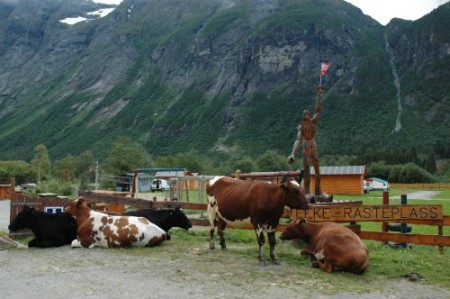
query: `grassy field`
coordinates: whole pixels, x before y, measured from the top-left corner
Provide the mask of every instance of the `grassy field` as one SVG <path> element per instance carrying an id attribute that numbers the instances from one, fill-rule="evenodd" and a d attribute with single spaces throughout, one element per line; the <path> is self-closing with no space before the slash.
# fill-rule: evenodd
<path id="1" fill-rule="evenodd" d="M 364 275 L 368 280 L 375 279 L 394 279 L 410 273 L 418 273 L 425 278 L 426 283 L 434 284 L 449 288 L 450 266 L 450 248 L 446 247 L 442 254 L 436 246 L 423 246 L 411 244 L 406 248 L 395 248 L 377 241 L 364 240 L 370 251 L 370 270 Z M 255 236 L 253 231 L 234 229 L 229 229 L 227 235 L 228 243 L 248 244 L 248 250 L 236 249 L 229 250 L 234 254 L 245 254 L 255 258 L 257 247 Z M 299 257 L 298 252 L 304 245 L 300 242 L 279 242 L 277 248 L 279 256 L 284 261 L 302 266 L 309 265 L 309 260 Z M 409 199 L 407 204 L 434 205 L 443 205 L 443 215 L 450 215 L 450 190 L 444 190 L 430 199 Z M 383 191 L 373 191 L 367 194 L 359 195 L 336 195 L 335 200 L 362 200 L 364 205 L 382 205 Z M 437 234 L 437 227 L 426 225 L 411 225 L 413 234 Z M 381 231 L 381 222 L 361 222 L 361 229 L 369 231 Z M 392 189 L 389 194 L 391 204 L 400 204 L 400 199 L 394 199 L 402 194 L 404 190 Z M 198 231 L 192 231 L 182 236 L 190 242 L 196 242 Z M 189 194 L 189 202 L 198 202 L 198 193 L 194 191 Z M 444 227 L 444 235 L 450 236 L 450 227 Z M 352 275 L 344 274 L 337 274 L 341 278 L 346 277 L 351 280 Z M 203 243 L 207 235 L 203 235 L 201 238 Z M 181 201 L 187 201 L 184 196 Z M 330 276 L 325 276 L 332 280 Z"/>
<path id="2" fill-rule="evenodd" d="M 363 292 L 365 288 L 370 288 L 364 284 L 378 283 L 382 285 L 387 281 L 400 278 L 412 273 L 417 273 L 424 278 L 421 282 L 449 289 L 450 265 L 450 248 L 445 248 L 442 254 L 436 247 L 428 246 L 419 246 L 413 245 L 407 248 L 394 248 L 375 241 L 363 241 L 369 248 L 369 256 L 370 266 L 364 275 L 360 276 L 347 273 L 335 273 L 331 275 L 310 267 L 311 261 L 299 254 L 300 249 L 306 245 L 302 242 L 277 240 L 277 253 L 282 263 L 298 266 L 298 275 L 305 275 L 305 270 L 309 278 L 314 279 L 326 280 L 337 288 L 347 289 L 349 284 L 359 283 L 355 287 Z M 229 229 L 226 235 L 228 248 L 227 253 L 241 257 L 245 256 L 249 259 L 256 260 L 258 248 L 254 232 L 249 230 Z M 187 232 L 175 231 L 175 238 L 183 240 L 187 246 L 207 246 L 207 228 L 199 230 L 191 230 Z"/>

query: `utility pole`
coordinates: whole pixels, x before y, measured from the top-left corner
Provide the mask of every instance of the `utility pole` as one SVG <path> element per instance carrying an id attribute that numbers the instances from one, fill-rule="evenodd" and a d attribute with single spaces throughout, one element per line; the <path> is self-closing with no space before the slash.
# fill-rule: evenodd
<path id="1" fill-rule="evenodd" d="M 95 168 L 95 180 L 94 187 L 95 185 L 95 190 L 98 190 L 99 173 L 99 166 L 98 161 L 94 162 L 96 163 Z"/>

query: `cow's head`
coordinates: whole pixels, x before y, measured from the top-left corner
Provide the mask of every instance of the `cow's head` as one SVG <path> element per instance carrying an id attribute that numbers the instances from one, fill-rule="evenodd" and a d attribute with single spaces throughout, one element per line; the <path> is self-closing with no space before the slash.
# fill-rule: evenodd
<path id="1" fill-rule="evenodd" d="M 305 210 L 310 208 L 310 204 L 305 195 L 304 190 L 298 182 L 294 180 L 290 180 L 282 183 L 280 187 L 284 195 L 284 199 L 285 205 L 290 208 L 297 209 L 301 209 Z"/>
<path id="2" fill-rule="evenodd" d="M 176 207 L 176 208 L 170 210 L 170 219 L 172 226 L 182 228 L 186 230 L 192 227 L 192 223 L 191 222 L 184 212 L 180 207 Z"/>
<path id="3" fill-rule="evenodd" d="M 22 210 L 19 213 L 16 217 L 8 227 L 9 231 L 15 231 L 26 228 L 29 228 L 33 221 L 33 215 L 35 211 L 34 208 L 31 208 L 27 206 L 23 206 Z"/>
<path id="4" fill-rule="evenodd" d="M 73 201 L 70 205 L 65 208 L 65 212 L 66 212 L 73 216 L 77 216 L 78 212 L 81 210 L 90 210 L 88 206 L 88 202 L 83 197 L 79 197 L 78 200 Z"/>
<path id="5" fill-rule="evenodd" d="M 283 240 L 287 240 L 300 239 L 308 243 L 311 237 L 306 231 L 305 226 L 306 228 L 306 221 L 303 219 L 299 219 L 293 224 L 287 227 L 284 232 L 280 235 L 280 239 Z"/>

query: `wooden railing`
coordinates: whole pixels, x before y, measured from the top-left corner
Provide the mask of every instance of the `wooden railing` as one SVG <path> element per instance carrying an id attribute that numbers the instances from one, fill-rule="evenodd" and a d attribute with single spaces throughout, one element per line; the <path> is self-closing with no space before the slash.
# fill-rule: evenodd
<path id="1" fill-rule="evenodd" d="M 0 199 L 10 198 L 14 188 L 13 187 L 11 184 L 0 184 Z"/>
<path id="2" fill-rule="evenodd" d="M 450 226 L 450 215 L 443 215 L 443 205 L 391 205 L 387 204 L 379 205 L 362 205 L 362 201 L 336 201 L 331 204 L 317 204 L 307 211 L 299 210 L 285 210 L 283 219 L 306 219 L 310 221 L 325 221 L 349 223 L 362 239 L 375 240 L 385 242 L 389 241 L 403 243 L 438 246 L 442 252 L 444 246 L 450 246 L 450 236 L 443 234 L 443 226 Z M 175 201 L 153 201 L 110 194 L 97 193 L 79 190 L 79 195 L 91 202 L 104 206 L 132 206 L 136 208 L 149 208 L 180 207 L 186 210 L 200 211 L 200 215 L 207 209 L 206 203 L 199 203 Z M 358 224 L 363 221 L 404 223 L 424 225 L 432 225 L 437 227 L 437 235 L 431 235 L 394 232 L 389 232 L 384 229 L 378 232 L 374 231 L 361 231 Z M 19 207 L 26 203 L 41 207 L 58 204 L 62 206 L 68 204 L 67 199 L 56 202 L 54 198 L 31 198 L 14 192 L 11 201 L 11 221 L 19 210 Z M 193 225 L 202 226 L 209 226 L 208 220 L 204 217 L 199 217 L 199 213 L 192 214 L 188 213 Z M 282 231 L 290 224 L 281 222 L 277 230 Z M 243 227 L 238 227 L 251 229 L 251 226 Z"/>
<path id="3" fill-rule="evenodd" d="M 438 183 L 434 184 L 428 183 L 419 183 L 409 184 L 391 183 L 390 186 L 392 188 L 405 189 L 409 190 L 410 189 L 433 190 L 450 190 L 450 183 Z"/>
<path id="4" fill-rule="evenodd" d="M 450 226 L 450 216 L 442 214 L 442 205 L 370 205 L 372 206 L 362 205 L 362 201 L 336 201 L 332 204 L 319 204 L 313 205 L 311 209 L 307 211 L 297 210 L 285 210 L 283 217 L 292 219 L 305 218 L 311 221 L 327 221 L 345 223 L 351 223 L 353 231 L 354 229 L 362 239 L 382 241 L 385 242 L 389 241 L 402 243 L 404 242 L 422 245 L 430 245 L 439 246 L 440 250 L 445 246 L 450 246 L 450 236 L 443 235 L 443 226 Z M 198 203 L 174 201 L 151 201 L 134 198 L 135 199 L 126 198 L 115 196 L 80 191 L 79 195 L 84 197 L 88 200 L 113 204 L 124 203 L 122 204 L 133 205 L 139 208 L 158 208 L 179 206 L 186 210 L 193 210 L 202 211 L 206 210 L 207 205 L 203 203 Z M 437 226 L 437 235 L 429 235 L 405 233 L 382 231 L 378 232 L 372 231 L 361 231 L 358 225 L 354 224 L 367 221 L 372 222 L 382 222 L 405 223 Z M 208 220 L 204 218 L 190 217 L 191 221 L 193 225 L 202 226 L 209 226 Z M 279 223 L 278 231 L 283 231 L 288 224 Z M 246 226 L 239 226 L 239 228 L 252 229 L 250 225 Z"/>

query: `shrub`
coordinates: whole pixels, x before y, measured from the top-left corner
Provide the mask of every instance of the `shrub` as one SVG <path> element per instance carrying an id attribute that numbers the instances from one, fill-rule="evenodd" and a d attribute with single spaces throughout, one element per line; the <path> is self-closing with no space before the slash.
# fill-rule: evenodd
<path id="1" fill-rule="evenodd" d="M 56 179 L 51 179 L 47 180 L 43 180 L 39 182 L 34 192 L 37 194 L 40 193 L 54 193 L 60 195 L 68 196 L 73 195 L 74 191 L 74 189 L 71 183 L 66 182 L 62 182 Z"/>
<path id="2" fill-rule="evenodd" d="M 432 175 L 425 170 L 413 163 L 409 163 L 405 164 L 397 165 L 392 166 L 389 175 L 388 180 L 392 182 L 403 183 L 430 183 L 434 181 Z"/>

